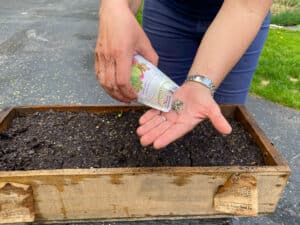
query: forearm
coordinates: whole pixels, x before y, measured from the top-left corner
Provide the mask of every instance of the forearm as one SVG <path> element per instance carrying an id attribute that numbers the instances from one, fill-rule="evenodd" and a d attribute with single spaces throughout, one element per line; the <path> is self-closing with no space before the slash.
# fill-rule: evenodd
<path id="1" fill-rule="evenodd" d="M 120 8 L 124 7 L 128 7 L 132 11 L 134 15 L 136 15 L 141 5 L 142 1 L 143 0 L 102 0 L 100 11 L 101 13 L 101 9 L 106 8 L 111 8 L 120 7 Z"/>
<path id="2" fill-rule="evenodd" d="M 225 0 L 219 12 L 204 36 L 198 50 L 192 66 L 189 72 L 189 75 L 196 74 L 201 74 L 211 79 L 217 88 L 228 73 L 241 57 L 249 46 L 257 34 L 264 19 L 267 14 L 272 2 L 271 0 L 263 0 L 265 1 L 257 0 Z"/>

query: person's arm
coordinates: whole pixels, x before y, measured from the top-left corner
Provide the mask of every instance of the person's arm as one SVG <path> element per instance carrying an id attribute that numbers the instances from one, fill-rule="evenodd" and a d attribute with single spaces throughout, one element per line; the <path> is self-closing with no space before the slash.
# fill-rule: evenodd
<path id="1" fill-rule="evenodd" d="M 189 75 L 196 74 L 201 74 L 210 78 L 217 87 L 218 87 L 227 74 L 238 61 L 252 42 L 259 30 L 261 25 L 271 6 L 273 0 L 225 0 L 219 12 L 207 31 L 203 38 L 192 66 L 189 71 Z"/>
<path id="2" fill-rule="evenodd" d="M 217 88 L 228 73 L 237 62 L 251 43 L 258 31 L 264 19 L 267 14 L 272 2 L 271 0 L 225 0 L 219 12 L 204 36 L 188 75 L 194 75 L 198 74 L 203 75 L 212 80 Z M 193 129 L 196 125 L 208 117 L 216 129 L 223 134 L 229 134 L 231 131 L 231 127 L 222 114 L 219 107 L 213 98 L 209 89 L 200 84 L 193 82 L 185 82 L 174 95 L 174 99 L 178 99 L 184 103 L 182 110 L 178 112 L 172 111 L 165 113 L 161 113 L 156 110 L 148 110 L 140 119 L 140 126 L 137 130 L 142 145 L 146 145 L 153 144 L 156 149 L 164 147 Z"/>
<path id="3" fill-rule="evenodd" d="M 143 0 L 102 0 L 101 6 L 99 12 L 101 15 L 101 9 L 108 7 L 129 7 L 133 14 L 136 15 L 141 5 L 142 1 Z"/>
<path id="4" fill-rule="evenodd" d="M 141 0 L 103 0 L 99 12 L 99 29 L 97 42 L 95 50 L 95 71 L 102 87 L 109 95 L 118 100 L 124 102 L 130 102 L 136 99 L 137 95 L 130 82 L 131 67 L 134 54 L 139 54 L 143 56 L 155 65 L 158 63 L 158 57 L 149 40 L 145 33 L 137 21 L 135 16 L 141 4 Z"/>

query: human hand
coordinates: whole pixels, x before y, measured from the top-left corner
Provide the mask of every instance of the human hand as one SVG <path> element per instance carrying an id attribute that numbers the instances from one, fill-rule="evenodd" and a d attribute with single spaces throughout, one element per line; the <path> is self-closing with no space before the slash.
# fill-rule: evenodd
<path id="1" fill-rule="evenodd" d="M 187 82 L 182 85 L 174 95 L 174 99 L 178 99 L 184 103 L 183 109 L 177 112 L 178 111 L 171 110 L 170 112 L 164 113 L 154 109 L 149 110 L 143 115 L 141 117 L 139 121 L 140 125 L 136 132 L 140 137 L 140 141 L 143 146 L 153 144 L 154 148 L 159 149 L 164 147 L 187 133 L 195 127 L 199 123 L 208 117 L 214 126 L 220 133 L 227 134 L 231 133 L 232 128 L 222 114 L 219 107 L 212 97 L 209 89 L 201 85 L 194 82 Z"/>
<path id="2" fill-rule="evenodd" d="M 129 103 L 137 98 L 137 96 L 130 82 L 131 69 L 133 56 L 136 54 L 140 54 L 150 61 L 152 64 L 157 65 L 158 61 L 158 57 L 146 35 L 136 20 L 135 17 L 128 6 L 124 1 L 118 1 L 110 0 L 108 1 L 103 1 L 100 12 L 100 28 L 95 53 L 95 71 L 100 83 L 106 92 L 111 96 L 123 102 Z"/>

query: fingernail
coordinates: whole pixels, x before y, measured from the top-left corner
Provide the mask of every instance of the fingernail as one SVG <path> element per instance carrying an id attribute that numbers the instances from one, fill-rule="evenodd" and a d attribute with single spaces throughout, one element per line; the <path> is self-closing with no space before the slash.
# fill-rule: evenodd
<path id="1" fill-rule="evenodd" d="M 142 136 L 140 134 L 141 130 L 140 132 L 141 129 L 139 127 L 136 131 L 136 132 L 138 136 Z"/>

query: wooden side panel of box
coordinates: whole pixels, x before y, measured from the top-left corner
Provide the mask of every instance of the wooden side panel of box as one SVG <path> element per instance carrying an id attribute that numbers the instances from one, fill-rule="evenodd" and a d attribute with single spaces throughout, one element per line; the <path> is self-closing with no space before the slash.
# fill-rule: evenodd
<path id="1" fill-rule="evenodd" d="M 38 171 L 35 172 L 36 175 L 25 175 L 26 172 L 8 176 L 3 175 L 3 172 L 0 173 L 0 182 L 10 182 L 31 186 L 33 191 L 35 218 L 35 222 L 90 220 L 130 219 L 137 218 L 143 219 L 162 218 L 185 217 L 219 217 L 224 214 L 215 210 L 213 202 L 215 194 L 219 187 L 224 184 L 233 173 L 227 171 L 221 172 L 201 172 L 201 169 L 196 173 L 179 172 L 180 168 L 174 173 L 149 172 L 131 173 L 121 173 L 122 168 L 117 168 L 118 173 L 102 173 L 103 169 L 91 170 L 91 174 L 80 174 L 78 170 L 74 170 L 74 174 L 67 174 L 62 170 L 52 171 L 47 175 L 39 175 Z M 272 172 L 268 172 L 248 173 L 257 179 L 258 203 L 258 213 L 263 214 L 272 213 L 275 209 L 287 180 L 288 175 L 284 172 Z"/>

